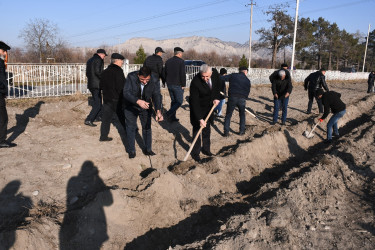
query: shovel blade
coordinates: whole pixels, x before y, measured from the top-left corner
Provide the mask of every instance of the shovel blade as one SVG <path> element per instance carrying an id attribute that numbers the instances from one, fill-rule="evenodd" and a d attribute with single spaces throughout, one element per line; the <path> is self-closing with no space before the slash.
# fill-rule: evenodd
<path id="1" fill-rule="evenodd" d="M 311 138 L 314 137 L 314 134 L 308 131 L 304 131 L 303 135 L 307 138 Z"/>

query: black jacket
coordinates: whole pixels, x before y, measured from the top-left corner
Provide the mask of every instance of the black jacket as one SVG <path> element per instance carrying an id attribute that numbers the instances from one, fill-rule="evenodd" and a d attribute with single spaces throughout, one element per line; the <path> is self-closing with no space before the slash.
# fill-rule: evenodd
<path id="1" fill-rule="evenodd" d="M 220 85 L 221 83 L 219 90 L 220 88 L 220 92 L 224 93 L 224 95 L 227 95 L 226 80 L 224 78 L 225 76 L 224 75 L 220 75 Z M 220 99 L 225 99 L 225 96 L 221 95 L 220 94 Z"/>
<path id="2" fill-rule="evenodd" d="M 102 58 L 97 54 L 94 54 L 93 57 L 88 60 L 86 66 L 86 75 L 88 79 L 87 88 L 89 89 L 94 88 L 98 89 L 99 87 L 100 78 L 104 68 L 104 62 Z"/>
<path id="3" fill-rule="evenodd" d="M 192 81 L 190 87 L 190 95 L 189 99 L 190 105 L 190 121 L 193 127 L 200 127 L 200 120 L 206 118 L 213 105 L 213 100 L 220 100 L 220 77 L 217 71 L 214 69 L 211 77 L 212 89 L 210 89 L 207 83 L 202 80 L 200 73 L 195 76 Z M 209 117 L 212 119 L 213 116 Z"/>
<path id="4" fill-rule="evenodd" d="M 375 78 L 375 74 L 371 73 L 370 72 L 368 79 L 368 84 L 374 84 Z"/>
<path id="5" fill-rule="evenodd" d="M 228 94 L 229 97 L 235 97 L 246 98 L 248 97 L 250 93 L 251 83 L 247 76 L 243 73 L 233 73 L 222 77 L 225 81 L 229 81 L 229 85 Z"/>
<path id="6" fill-rule="evenodd" d="M 184 60 L 176 56 L 173 56 L 173 57 L 167 60 L 165 64 L 165 80 L 168 86 L 169 85 L 177 85 L 183 87 L 187 86 L 186 85 L 186 78 L 185 65 Z"/>
<path id="7" fill-rule="evenodd" d="M 310 74 L 304 81 L 304 86 L 305 90 L 313 91 L 313 92 L 320 88 L 324 88 L 327 91 L 329 91 L 329 89 L 326 83 L 325 79 L 325 75 L 320 71 L 316 71 L 316 72 Z"/>
<path id="8" fill-rule="evenodd" d="M 119 101 L 121 98 L 122 91 L 125 83 L 125 78 L 124 73 L 122 68 L 115 64 L 111 64 L 105 69 L 101 75 L 100 83 L 98 87 L 103 90 L 103 99 L 104 103 L 111 103 Z"/>
<path id="9" fill-rule="evenodd" d="M 8 94 L 8 84 L 6 78 L 5 67 L 5 63 L 3 59 L 0 59 L 0 94 L 1 94 L 5 96 Z"/>
<path id="10" fill-rule="evenodd" d="M 143 110 L 136 102 L 140 99 L 153 104 L 156 110 L 161 110 L 161 101 L 160 86 L 159 79 L 152 75 L 150 80 L 144 87 L 142 95 L 141 92 L 141 83 L 138 77 L 138 70 L 133 72 L 129 73 L 124 86 L 123 93 L 125 108 L 130 110 L 134 109 L 138 111 L 142 111 Z M 150 108 L 151 110 L 151 105 Z"/>
<path id="11" fill-rule="evenodd" d="M 325 119 L 331 111 L 334 115 L 335 114 L 342 111 L 346 109 L 346 105 L 344 104 L 340 98 L 341 96 L 341 94 L 333 91 L 329 91 L 322 94 L 322 101 L 324 108 L 324 113 L 321 119 Z"/>
<path id="12" fill-rule="evenodd" d="M 157 79 L 161 78 L 164 79 L 163 72 L 163 63 L 162 58 L 158 55 L 154 54 L 148 57 L 147 57 L 143 65 L 151 69 L 152 73 L 154 73 Z"/>
<path id="13" fill-rule="evenodd" d="M 271 86 L 271 87 L 273 95 L 277 94 L 278 95 L 278 99 L 284 99 L 286 94 L 287 93 L 291 94 L 292 92 L 293 87 L 292 84 L 290 76 L 288 80 L 286 76 L 282 81 L 280 77 L 277 72 L 277 76 L 271 80 L 271 77 L 275 72 L 270 76 Z"/>

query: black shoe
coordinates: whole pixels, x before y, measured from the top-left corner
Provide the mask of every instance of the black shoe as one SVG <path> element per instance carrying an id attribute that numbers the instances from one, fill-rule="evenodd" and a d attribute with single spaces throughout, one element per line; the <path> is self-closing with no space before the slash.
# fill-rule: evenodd
<path id="1" fill-rule="evenodd" d="M 100 117 L 98 117 L 93 121 L 97 122 L 101 122 L 102 120 L 102 118 Z"/>
<path id="2" fill-rule="evenodd" d="M 111 141 L 114 139 L 110 137 L 100 137 L 99 141 L 103 141 L 101 142 L 107 141 Z"/>
<path id="3" fill-rule="evenodd" d="M 98 126 L 90 121 L 85 121 L 84 124 L 88 126 L 94 127 Z"/>
<path id="4" fill-rule="evenodd" d="M 148 151 L 144 150 L 143 152 L 145 155 L 152 156 L 156 155 L 152 150 Z"/>
<path id="5" fill-rule="evenodd" d="M 239 132 L 239 135 L 245 135 L 245 132 Z"/>
<path id="6" fill-rule="evenodd" d="M 275 122 L 271 122 L 271 125 L 275 125 L 277 123 Z"/>
<path id="7" fill-rule="evenodd" d="M 223 137 L 229 137 L 229 133 L 228 132 L 224 132 L 223 135 Z"/>
<path id="8" fill-rule="evenodd" d="M 129 157 L 130 159 L 135 158 L 136 154 L 135 152 L 129 152 Z"/>
<path id="9" fill-rule="evenodd" d="M 311 114 L 311 111 L 306 111 L 306 114 Z"/>
<path id="10" fill-rule="evenodd" d="M 280 125 L 285 126 L 287 124 L 284 122 Z"/>
<path id="11" fill-rule="evenodd" d="M 331 144 L 332 143 L 332 139 L 327 139 L 323 142 L 326 144 Z"/>
<path id="12" fill-rule="evenodd" d="M 0 142 L 0 148 L 9 148 L 17 146 L 17 144 L 5 141 L 4 140 L 1 144 Z"/>
<path id="13" fill-rule="evenodd" d="M 203 150 L 201 151 L 204 155 L 209 156 L 214 156 L 212 155 L 214 154 L 209 151 Z"/>
<path id="14" fill-rule="evenodd" d="M 198 163 L 202 163 L 202 161 L 199 155 L 192 154 L 191 157 L 192 155 L 192 159 Z"/>

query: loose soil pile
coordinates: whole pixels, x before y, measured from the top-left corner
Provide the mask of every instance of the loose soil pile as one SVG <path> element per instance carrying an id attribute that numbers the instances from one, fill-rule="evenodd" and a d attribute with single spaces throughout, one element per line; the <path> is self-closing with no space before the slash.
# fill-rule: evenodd
<path id="1" fill-rule="evenodd" d="M 341 93 L 343 101 L 347 104 L 347 114 L 339 121 L 341 137 L 329 145 L 321 143 L 325 137 L 325 123 L 318 126 L 312 139 L 308 139 L 301 134 L 311 129 L 318 116 L 315 102 L 313 115 L 306 115 L 307 94 L 301 85 L 296 85 L 290 98 L 287 126 L 271 125 L 273 104 L 270 85 L 253 86 L 247 107 L 256 112 L 260 120 L 247 116 L 246 134 L 240 137 L 238 113 L 233 113 L 230 137 L 222 137 L 223 119 L 215 119 L 211 137 L 213 157 L 206 157 L 200 165 L 190 159 L 181 163 L 192 141 L 188 103 L 184 103 L 177 113 L 180 123 L 153 122 L 153 151 L 158 155 L 150 157 L 143 155 L 141 136 L 137 136 L 137 155 L 135 159 L 128 159 L 124 131 L 115 119 L 109 135 L 115 139 L 110 142 L 99 142 L 99 127 L 91 128 L 82 124 L 90 109 L 86 97 L 75 97 L 21 101 L 8 101 L 9 127 L 9 138 L 19 145 L 14 148 L 0 150 L 0 249 L 192 249 L 267 249 L 271 248 L 342 249 L 375 249 L 374 195 L 375 159 L 375 96 L 366 94 L 367 83 L 357 83 L 330 83 L 330 89 Z M 169 108 L 169 95 L 163 91 L 165 108 Z"/>

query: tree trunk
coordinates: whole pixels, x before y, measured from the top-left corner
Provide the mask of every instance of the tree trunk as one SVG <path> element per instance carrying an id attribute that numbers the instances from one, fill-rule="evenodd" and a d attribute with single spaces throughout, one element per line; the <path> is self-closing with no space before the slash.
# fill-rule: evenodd
<path id="1" fill-rule="evenodd" d="M 339 69 L 339 56 L 337 56 L 336 67 L 337 72 Z"/>
<path id="2" fill-rule="evenodd" d="M 329 59 L 328 66 L 328 70 L 331 70 L 332 68 L 331 64 L 332 62 L 332 53 L 330 49 L 329 54 Z"/>

